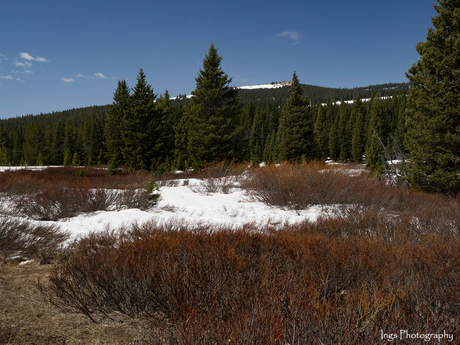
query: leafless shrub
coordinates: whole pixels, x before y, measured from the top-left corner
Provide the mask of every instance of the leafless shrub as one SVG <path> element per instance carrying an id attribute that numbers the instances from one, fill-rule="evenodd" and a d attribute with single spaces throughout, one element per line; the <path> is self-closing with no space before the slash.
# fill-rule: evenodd
<path id="1" fill-rule="evenodd" d="M 198 186 L 191 186 L 192 190 L 203 194 L 220 193 L 228 194 L 230 191 L 238 185 L 242 175 L 248 170 L 248 164 L 244 163 L 237 163 L 234 161 L 223 160 L 222 162 L 210 164 L 200 171 L 196 173 L 194 177 L 199 179 L 203 182 Z"/>
<path id="2" fill-rule="evenodd" d="M 95 321 L 102 317 L 116 318 L 119 313 L 131 317 L 145 317 L 156 325 L 149 344 L 205 344 L 228 343 L 247 344 L 325 343 L 376 343 L 380 341 L 380 330 L 413 329 L 426 333 L 446 332 L 458 337 L 457 315 L 460 311 L 460 258 L 458 254 L 459 238 L 426 233 L 416 241 L 390 241 L 384 236 L 363 236 L 360 231 L 345 237 L 325 235 L 325 225 L 320 224 L 318 232 L 289 228 L 277 232 L 213 229 L 209 227 L 187 231 L 187 224 L 158 225 L 153 222 L 115 231 L 92 234 L 74 243 L 71 252 L 61 260 L 41 289 L 50 302 L 67 311 L 83 313 Z M 352 226 L 338 222 L 327 226 L 339 228 Z M 364 226 L 376 223 L 372 216 Z"/>
<path id="3" fill-rule="evenodd" d="M 21 171 L 16 175 L 9 172 L 0 173 L 0 180 L 5 181 L 8 187 L 0 185 L 7 206 L 0 210 L 2 214 L 7 215 L 12 214 L 25 216 L 37 220 L 55 220 L 72 217 L 82 213 L 88 213 L 103 210 L 118 210 L 126 208 L 137 208 L 145 210 L 152 206 L 151 198 L 147 188 L 148 173 L 139 172 L 109 176 L 107 171 L 92 168 L 78 169 L 66 167 L 64 168 L 49 168 L 42 171 Z"/>
<path id="4" fill-rule="evenodd" d="M 19 254 L 31 258 L 39 258 L 42 263 L 46 263 L 59 252 L 62 245 L 70 236 L 66 233 L 61 231 L 58 226 L 52 225 L 35 224 L 29 221 L 12 218 L 0 218 L 0 252 L 5 257 L 15 254 Z"/>

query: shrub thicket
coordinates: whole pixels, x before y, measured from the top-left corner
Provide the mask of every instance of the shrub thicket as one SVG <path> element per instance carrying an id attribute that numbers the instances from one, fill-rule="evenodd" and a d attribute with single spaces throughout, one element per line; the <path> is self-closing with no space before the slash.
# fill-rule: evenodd
<path id="1" fill-rule="evenodd" d="M 278 231 L 259 229 L 250 226 L 236 231 L 221 229 L 212 232 L 210 227 L 190 231 L 159 226 L 153 222 L 116 231 L 91 234 L 73 244 L 73 250 L 56 265 L 47 282 L 41 285 L 41 290 L 51 302 L 66 311 L 82 313 L 96 321 L 103 317 L 116 318 L 122 315 L 135 318 L 142 317 L 149 319 L 155 325 L 150 344 L 211 344 L 229 342 L 239 344 L 313 344 L 317 338 L 325 344 L 377 343 L 382 331 L 409 329 L 425 334 L 446 332 L 457 336 L 460 299 L 460 257 L 458 253 L 460 242 L 458 236 L 444 237 L 430 231 L 414 236 L 405 223 L 362 214 L 362 219 L 351 224 L 325 219 L 315 224 L 305 223 Z M 367 227 L 374 222 L 381 223 L 372 234 Z M 388 231 L 393 231 L 394 236 L 388 236 Z"/>
<path id="2" fill-rule="evenodd" d="M 12 214 L 24 216 L 36 220 L 54 221 L 59 219 L 73 217 L 80 214 L 104 210 L 118 210 L 126 208 L 137 208 L 145 210 L 153 206 L 158 198 L 158 194 L 152 195 L 154 184 L 151 180 L 149 189 L 147 172 L 135 172 L 110 176 L 106 170 L 91 168 L 80 169 L 72 167 L 56 168 L 39 171 L 24 170 L 4 172 L 0 174 L 0 193 L 8 197 L 8 203 L 0 211 L 5 214 Z"/>

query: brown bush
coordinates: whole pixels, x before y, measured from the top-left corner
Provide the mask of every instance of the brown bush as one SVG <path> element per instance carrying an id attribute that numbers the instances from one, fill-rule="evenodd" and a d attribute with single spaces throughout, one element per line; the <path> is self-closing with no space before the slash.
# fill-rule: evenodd
<path id="1" fill-rule="evenodd" d="M 41 285 L 41 290 L 50 302 L 64 310 L 83 313 L 95 321 L 102 317 L 116 318 L 118 314 L 147 318 L 155 325 L 150 344 L 213 344 L 220 343 L 255 344 L 339 344 L 366 344 L 380 342 L 380 331 L 408 329 L 421 333 L 441 333 L 445 331 L 458 339 L 458 315 L 460 311 L 460 257 L 458 253 L 460 242 L 457 237 L 426 233 L 415 241 L 391 241 L 384 236 L 351 235 L 344 237 L 324 236 L 321 223 L 317 233 L 291 228 L 275 232 L 252 229 L 234 231 L 222 229 L 212 232 L 210 228 L 173 231 L 152 223 L 116 231 L 93 234 L 73 244 L 73 249 L 54 269 L 47 283 Z"/>
<path id="2" fill-rule="evenodd" d="M 227 194 L 234 188 L 238 186 L 243 174 L 247 171 L 249 166 L 248 163 L 238 163 L 235 161 L 223 160 L 223 162 L 213 163 L 206 166 L 201 170 L 194 173 L 193 177 L 201 180 L 202 182 L 199 186 L 191 187 L 192 191 L 204 194 L 219 193 Z"/>
<path id="3" fill-rule="evenodd" d="M 32 222 L 11 218 L 4 218 L 0 217 L 0 252 L 5 258 L 14 254 L 25 256 L 29 258 L 39 258 L 42 263 L 48 263 L 50 258 L 54 257 L 56 253 L 60 251 L 62 244 L 68 239 L 69 235 L 61 231 L 59 227 L 54 225 L 33 224 Z"/>
<path id="4" fill-rule="evenodd" d="M 56 220 L 76 216 L 81 213 L 92 212 L 103 210 L 117 210 L 127 208 L 133 208 L 146 209 L 152 206 L 146 186 L 149 174 L 145 172 L 126 173 L 114 176 L 110 176 L 106 170 L 91 168 L 78 169 L 73 167 L 49 168 L 40 171 L 20 170 L 14 173 L 8 171 L 0 174 L 0 193 L 9 198 L 9 204 L 0 211 L 4 214 L 9 215 L 13 214 L 25 216 L 37 220 Z"/>

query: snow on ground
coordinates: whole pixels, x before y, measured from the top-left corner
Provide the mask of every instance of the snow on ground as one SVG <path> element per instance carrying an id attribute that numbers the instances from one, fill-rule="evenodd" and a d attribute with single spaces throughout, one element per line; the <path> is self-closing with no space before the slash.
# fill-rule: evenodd
<path id="1" fill-rule="evenodd" d="M 231 228 L 237 228 L 249 223 L 260 225 L 278 226 L 286 223 L 292 224 L 306 220 L 315 221 L 321 211 L 321 207 L 312 207 L 306 210 L 295 211 L 269 206 L 261 202 L 250 200 L 240 188 L 233 188 L 229 194 L 215 193 L 206 194 L 198 191 L 203 181 L 191 178 L 187 187 L 181 179 L 176 187 L 160 187 L 161 199 L 155 207 L 148 211 L 142 211 L 138 209 L 130 209 L 119 211 L 102 211 L 91 214 L 82 214 L 76 217 L 61 220 L 55 223 L 63 230 L 69 231 L 72 237 L 82 235 L 90 231 L 101 231 L 108 227 L 112 229 L 135 222 L 141 223 L 152 220 L 162 224 L 170 221 L 195 225 L 208 225 L 227 226 Z"/>
<path id="2" fill-rule="evenodd" d="M 237 87 L 239 89 L 251 89 L 249 90 L 258 89 L 269 89 L 278 88 L 286 86 L 290 86 L 285 82 L 281 83 L 267 84 L 243 86 Z"/>
<path id="3" fill-rule="evenodd" d="M 55 167 L 59 167 L 59 166 L 0 166 L 0 172 L 8 171 L 8 170 L 12 171 L 28 169 L 26 170 L 43 170 L 43 169 Z"/>

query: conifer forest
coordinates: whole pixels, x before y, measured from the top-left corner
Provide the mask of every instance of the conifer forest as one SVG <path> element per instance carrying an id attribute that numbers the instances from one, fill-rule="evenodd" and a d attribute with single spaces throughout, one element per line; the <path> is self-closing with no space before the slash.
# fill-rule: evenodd
<path id="1" fill-rule="evenodd" d="M 301 84 L 295 72 L 292 77 L 292 85 L 274 89 L 239 90 L 230 86 L 231 80 L 221 68 L 221 57 L 212 44 L 196 79 L 196 90 L 192 92 L 193 97 L 171 98 L 167 90 L 158 97 L 141 68 L 136 83 L 131 89 L 124 79 L 118 82 L 111 105 L 90 107 L 60 112 L 0 120 L 0 165 L 98 165 L 109 164 L 112 169 L 124 167 L 130 170 L 168 171 L 173 169 L 198 168 L 208 163 L 225 159 L 230 160 L 271 163 L 286 160 L 308 160 L 329 158 L 339 161 L 363 162 L 363 155 L 373 149 L 372 144 L 374 127 L 383 142 L 391 148 L 395 145 L 403 151 L 404 114 L 408 84 L 391 84 L 353 90 L 320 88 Z M 378 154 L 367 164 L 373 167 L 379 164 Z M 354 94 L 362 95 L 349 102 Z"/>
<path id="2" fill-rule="evenodd" d="M 131 171 L 144 170 L 159 172 L 202 167 L 210 163 L 225 160 L 247 161 L 252 163 L 331 159 L 335 161 L 363 163 L 376 174 L 384 172 L 387 161 L 408 159 L 407 180 L 415 190 L 452 194 L 460 191 L 460 161 L 459 157 L 460 137 L 458 67 L 460 52 L 455 47 L 460 38 L 451 5 L 437 7 L 440 16 L 433 18 L 435 29 L 428 30 L 427 41 L 416 46 L 421 59 L 405 73 L 410 83 L 378 85 L 353 89 L 331 89 L 302 84 L 294 70 L 290 86 L 268 89 L 241 90 L 230 85 L 232 81 L 221 67 L 222 57 L 212 43 L 196 79 L 196 87 L 190 98 L 183 95 L 171 98 L 167 90 L 158 96 L 141 68 L 135 85 L 128 85 L 125 80 L 120 80 L 113 94 L 113 104 L 105 106 L 96 106 L 53 113 L 0 120 L 0 165 L 109 165 L 113 174 L 121 168 Z"/>

